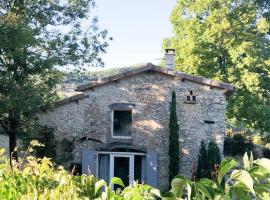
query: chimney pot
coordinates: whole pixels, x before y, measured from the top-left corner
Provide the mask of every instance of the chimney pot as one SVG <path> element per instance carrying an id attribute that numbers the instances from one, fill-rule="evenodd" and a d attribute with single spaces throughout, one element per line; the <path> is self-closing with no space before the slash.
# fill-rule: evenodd
<path id="1" fill-rule="evenodd" d="M 174 61 L 175 53 L 175 49 L 165 49 L 165 56 L 166 68 L 172 70 L 174 70 Z"/>

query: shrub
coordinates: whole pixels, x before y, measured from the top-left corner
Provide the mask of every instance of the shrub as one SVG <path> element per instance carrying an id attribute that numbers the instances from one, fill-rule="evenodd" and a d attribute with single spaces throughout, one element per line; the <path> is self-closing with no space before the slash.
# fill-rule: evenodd
<path id="1" fill-rule="evenodd" d="M 253 145 L 252 141 L 248 140 L 248 142 L 242 134 L 234 134 L 236 135 L 226 137 L 224 143 L 224 154 L 227 155 L 235 156 L 239 155 L 243 156 L 246 151 L 252 151 L 253 149 Z"/>
<path id="2" fill-rule="evenodd" d="M 83 176 L 74 176 L 67 171 L 62 167 L 55 168 L 50 158 L 45 157 L 43 158 L 36 158 L 28 154 L 34 151 L 34 147 L 44 146 L 36 141 L 32 141 L 26 152 L 24 158 L 19 160 L 19 162 L 13 162 L 13 166 L 10 167 L 8 158 L 4 156 L 4 150 L 0 150 L 0 200 L 24 200 L 28 199 L 65 200 L 104 200 L 122 200 L 126 199 L 128 200 L 137 199 L 154 200 L 156 196 L 160 196 L 159 191 L 149 186 L 135 183 L 131 186 L 127 187 L 120 191 L 113 191 L 110 185 L 114 184 L 124 186 L 122 181 L 118 178 L 112 178 L 109 186 L 104 180 L 98 180 L 93 176 L 81 175 Z"/>
<path id="3" fill-rule="evenodd" d="M 203 141 L 202 140 L 198 156 L 197 166 L 197 170 L 196 179 L 207 178 L 211 178 L 211 174 L 210 165 L 208 157 L 208 155 L 205 142 Z"/>
<path id="4" fill-rule="evenodd" d="M 163 196 L 164 199 L 176 200 L 184 198 L 185 199 L 202 200 L 213 199 L 221 199 L 225 200 L 236 199 L 270 199 L 270 181 L 269 177 L 270 173 L 270 160 L 265 158 L 256 160 L 253 160 L 252 156 L 248 157 L 247 152 L 244 156 L 243 161 L 244 165 L 240 166 L 233 158 L 227 158 L 223 160 L 220 166 L 220 171 L 218 175 L 217 180 L 203 179 L 195 182 L 188 180 L 182 176 L 177 176 L 173 179 L 172 183 L 172 187 L 170 191 Z M 221 182 L 226 181 L 225 187 Z M 224 178 L 228 175 L 228 179 Z M 186 194 L 183 195 L 185 190 Z"/>
<path id="5" fill-rule="evenodd" d="M 270 173 L 270 160 L 264 158 L 253 161 L 252 156 L 249 158 L 246 153 L 243 159 L 244 166 L 240 166 L 233 158 L 228 158 L 222 161 L 220 167 L 220 171 L 216 180 L 203 179 L 193 182 L 179 175 L 174 178 L 171 185 L 171 190 L 163 195 L 156 189 L 148 185 L 140 184 L 136 183 L 121 190 L 113 191 L 111 185 L 114 184 L 125 187 L 121 179 L 113 177 L 108 185 L 104 180 L 98 180 L 93 176 L 74 176 L 70 174 L 61 167 L 55 168 L 50 158 L 36 158 L 32 156 L 27 156 L 28 152 L 32 152 L 34 146 L 42 146 L 37 141 L 33 141 L 28 149 L 24 159 L 10 167 L 8 159 L 3 156 L 4 151 L 0 149 L 0 200 L 7 200 L 43 199 L 50 200 L 109 200 L 152 200 L 156 199 L 171 200 L 182 200 L 182 197 L 186 196 L 190 199 L 196 200 L 225 199 L 270 199 L 270 181 L 269 177 Z M 226 181 L 225 188 L 220 184 L 225 180 Z M 224 179 L 226 175 L 230 179 Z M 185 190 L 186 194 L 182 195 Z"/>
<path id="6" fill-rule="evenodd" d="M 203 140 L 201 143 L 201 144 L 198 156 L 197 166 L 197 170 L 196 179 L 206 178 L 215 179 L 217 175 L 216 174 L 217 169 L 221 161 L 220 152 L 218 147 L 215 142 L 211 141 L 210 141 L 207 146 Z"/>

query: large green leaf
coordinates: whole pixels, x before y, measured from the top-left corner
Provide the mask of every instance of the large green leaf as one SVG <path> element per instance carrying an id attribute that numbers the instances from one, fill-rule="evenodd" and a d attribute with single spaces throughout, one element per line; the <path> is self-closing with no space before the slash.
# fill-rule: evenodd
<path id="1" fill-rule="evenodd" d="M 233 180 L 237 181 L 244 184 L 249 190 L 251 193 L 255 194 L 255 192 L 253 188 L 253 180 L 248 172 L 244 170 L 234 170 L 232 173 L 230 178 Z"/>
<path id="2" fill-rule="evenodd" d="M 213 198 L 213 197 L 205 187 L 199 182 L 197 182 L 196 184 L 195 182 L 197 190 L 199 191 L 209 199 L 212 200 Z"/>
<path id="3" fill-rule="evenodd" d="M 111 184 L 123 186 L 121 187 L 125 187 L 124 183 L 123 182 L 120 178 L 116 177 L 113 177 L 111 180 Z"/>
<path id="4" fill-rule="evenodd" d="M 191 181 L 187 181 L 187 189 L 186 187 L 187 191 L 187 196 L 188 200 L 192 199 L 191 198 L 192 190 L 191 184 L 193 183 Z"/>
<path id="5" fill-rule="evenodd" d="M 216 182 L 212 180 L 205 178 L 204 179 L 200 179 L 200 181 L 199 181 L 202 185 L 213 188 L 213 189 L 217 189 L 218 187 Z"/>
<path id="6" fill-rule="evenodd" d="M 228 171 L 237 165 L 237 162 L 232 158 L 229 158 L 225 159 L 221 162 L 220 169 L 218 177 L 218 183 L 221 184 L 221 183 L 223 179 L 223 178 Z"/>
<path id="7" fill-rule="evenodd" d="M 95 183 L 95 194 L 97 194 L 102 187 L 105 186 L 106 186 L 106 182 L 102 179 L 103 180 L 99 180 L 99 181 Z"/>
<path id="8" fill-rule="evenodd" d="M 235 194 L 237 198 L 237 199 L 246 200 L 251 200 L 251 197 L 247 191 L 245 191 L 245 188 L 237 187 L 235 187 L 234 190 Z"/>
<path id="9" fill-rule="evenodd" d="M 177 198 L 181 197 L 183 192 L 184 187 L 185 189 L 186 184 L 186 180 L 181 177 L 177 177 L 173 179 L 171 185 L 171 192 L 173 192 Z"/>
<path id="10" fill-rule="evenodd" d="M 166 193 L 162 196 L 162 200 L 177 200 L 177 199 L 174 193 L 172 192 L 168 192 Z"/>
<path id="11" fill-rule="evenodd" d="M 204 186 L 212 197 L 214 197 L 218 194 L 216 193 L 223 192 L 221 188 L 219 187 L 215 181 L 208 179 L 204 178 L 206 179 L 201 179 L 199 182 L 200 184 Z"/>
<path id="12" fill-rule="evenodd" d="M 263 167 L 266 169 L 267 169 L 267 170 L 270 174 L 270 159 L 264 158 L 260 158 L 262 159 L 255 160 L 254 163 Z"/>
<path id="13" fill-rule="evenodd" d="M 219 194 L 215 196 L 214 200 L 231 200 L 230 196 L 229 195 L 225 195 Z"/>
<path id="14" fill-rule="evenodd" d="M 264 184 L 258 183 L 254 183 L 254 189 L 257 195 L 258 192 L 258 194 L 269 193 L 270 196 L 270 184 Z"/>
<path id="15" fill-rule="evenodd" d="M 250 168 L 249 173 L 253 179 L 259 180 L 267 177 L 269 173 L 267 169 L 261 166 L 257 165 L 258 166 L 254 166 L 251 170 Z"/>

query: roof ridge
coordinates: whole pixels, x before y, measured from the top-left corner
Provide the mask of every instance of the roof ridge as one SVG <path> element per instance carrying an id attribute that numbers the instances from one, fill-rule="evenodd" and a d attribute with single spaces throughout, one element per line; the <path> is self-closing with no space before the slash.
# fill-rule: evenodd
<path id="1" fill-rule="evenodd" d="M 114 81 L 121 79 L 125 77 L 131 76 L 147 71 L 151 70 L 168 75 L 181 77 L 183 80 L 187 80 L 211 86 L 211 87 L 215 87 L 227 90 L 228 94 L 234 93 L 233 92 L 235 88 L 231 84 L 211 79 L 202 76 L 192 75 L 184 72 L 171 70 L 151 63 L 147 63 L 146 65 L 133 69 L 131 69 L 121 73 L 103 78 L 99 80 L 90 82 L 77 86 L 76 91 L 80 91 L 83 92 L 88 89 L 101 85 Z"/>

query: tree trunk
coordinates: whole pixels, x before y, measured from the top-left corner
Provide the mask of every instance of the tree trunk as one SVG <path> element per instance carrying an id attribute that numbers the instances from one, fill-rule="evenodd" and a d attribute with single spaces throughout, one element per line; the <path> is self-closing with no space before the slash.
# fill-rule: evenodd
<path id="1" fill-rule="evenodd" d="M 16 147 L 16 138 L 18 127 L 18 115 L 17 117 L 16 112 L 13 111 L 9 113 L 8 122 L 9 125 L 6 131 L 9 137 L 9 149 L 10 161 L 11 165 L 12 163 L 13 158 L 14 160 L 18 161 L 18 159 Z"/>
<path id="2" fill-rule="evenodd" d="M 7 132 L 9 136 L 9 149 L 10 161 L 11 165 L 13 163 L 11 162 L 13 159 L 17 161 L 18 161 L 18 159 L 16 147 L 16 129 L 12 129 L 14 130 L 10 130 Z"/>

